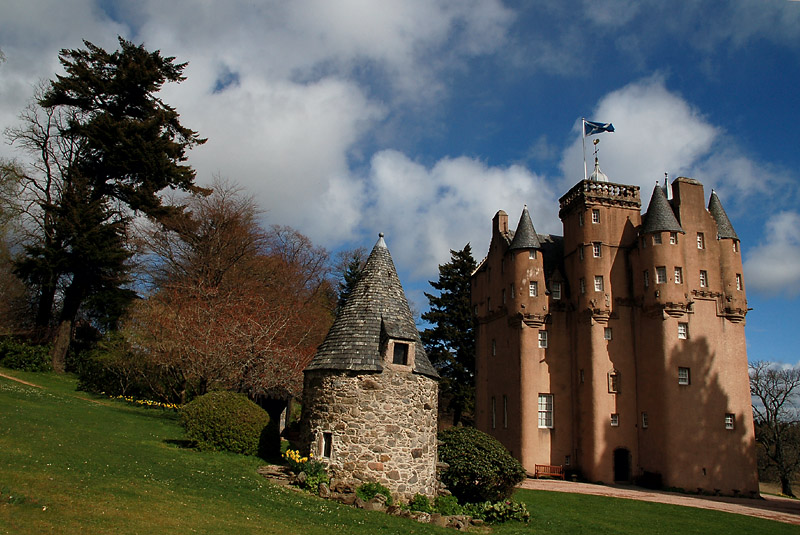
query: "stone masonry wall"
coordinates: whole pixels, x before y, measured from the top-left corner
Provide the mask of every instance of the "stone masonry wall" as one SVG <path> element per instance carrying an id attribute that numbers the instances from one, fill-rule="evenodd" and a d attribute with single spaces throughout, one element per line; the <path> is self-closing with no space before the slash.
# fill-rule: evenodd
<path id="1" fill-rule="evenodd" d="M 328 465 L 333 487 L 342 485 L 356 487 L 365 482 L 378 482 L 390 489 L 395 497 L 405 501 L 419 493 L 434 498 L 437 488 L 436 474 L 437 452 L 437 399 L 438 383 L 433 379 L 409 372 L 387 369 L 380 373 L 363 373 L 320 371 L 307 371 L 305 377 L 303 415 L 303 440 L 315 457 Z M 323 457 L 323 433 L 332 433 L 332 449 L 330 458 Z"/>

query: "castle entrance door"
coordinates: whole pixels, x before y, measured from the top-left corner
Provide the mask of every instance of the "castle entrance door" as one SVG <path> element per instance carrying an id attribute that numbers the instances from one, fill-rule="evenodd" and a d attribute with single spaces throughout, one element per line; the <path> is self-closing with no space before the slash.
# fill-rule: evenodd
<path id="1" fill-rule="evenodd" d="M 631 458 L 629 450 L 625 448 L 618 448 L 614 450 L 613 458 L 614 480 L 616 482 L 630 482 L 631 478 Z"/>

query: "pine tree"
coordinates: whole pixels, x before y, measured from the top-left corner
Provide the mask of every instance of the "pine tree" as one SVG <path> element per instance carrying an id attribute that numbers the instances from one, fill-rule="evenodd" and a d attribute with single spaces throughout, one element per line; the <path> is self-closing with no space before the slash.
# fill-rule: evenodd
<path id="1" fill-rule="evenodd" d="M 476 265 L 471 253 L 471 247 L 469 243 L 460 251 L 451 250 L 451 261 L 439 266 L 439 281 L 429 281 L 432 287 L 439 292 L 438 295 L 425 293 L 430 305 L 430 310 L 422 315 L 422 319 L 430 323 L 433 327 L 423 331 L 421 335 L 428 357 L 443 378 L 440 384 L 440 396 L 443 402 L 453 413 L 453 424 L 457 425 L 461 422 L 465 414 L 471 412 L 474 406 L 475 341 L 473 317 L 470 300 L 470 279 Z"/>

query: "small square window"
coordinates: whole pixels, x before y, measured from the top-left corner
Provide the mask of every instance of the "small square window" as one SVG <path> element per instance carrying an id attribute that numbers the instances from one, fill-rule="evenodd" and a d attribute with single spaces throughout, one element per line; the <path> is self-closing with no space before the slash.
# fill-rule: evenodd
<path id="1" fill-rule="evenodd" d="M 677 244 L 678 238 L 677 232 L 670 232 L 670 244 L 674 245 Z"/>
<path id="2" fill-rule="evenodd" d="M 586 292 L 586 287 L 585 278 L 581 278 L 579 282 L 580 289 L 580 293 L 583 294 L 587 293 Z"/>
<path id="3" fill-rule="evenodd" d="M 604 289 L 603 277 L 601 276 L 595 276 L 594 279 L 594 290 L 597 292 L 602 292 Z"/>
<path id="4" fill-rule="evenodd" d="M 600 223 L 600 214 L 599 209 L 592 209 L 592 224 L 596 224 Z"/>
<path id="5" fill-rule="evenodd" d="M 703 288 L 708 286 L 708 275 L 706 270 L 701 270 L 700 273 L 700 287 Z"/>
<path id="6" fill-rule="evenodd" d="M 537 251 L 534 249 L 530 249 L 529 252 L 529 259 L 536 259 L 537 257 Z"/>
<path id="7" fill-rule="evenodd" d="M 666 270 L 666 266 L 658 266 L 660 267 L 656 267 L 656 283 L 659 284 L 663 284 L 667 282 Z"/>
<path id="8" fill-rule="evenodd" d="M 649 286 L 649 271 L 645 270 L 644 272 L 643 270 L 643 279 L 644 287 L 646 290 Z"/>
<path id="9" fill-rule="evenodd" d="M 610 327 L 605 327 L 604 330 L 604 339 L 607 340 L 612 340 L 612 328 Z"/>
<path id="10" fill-rule="evenodd" d="M 662 244 L 662 237 L 660 232 L 653 234 L 653 243 L 656 244 Z"/>
<path id="11" fill-rule="evenodd" d="M 743 286 L 742 279 L 742 275 L 740 274 L 736 274 L 736 289 L 740 291 L 742 290 Z"/>
<path id="12" fill-rule="evenodd" d="M 597 258 L 601 257 L 601 243 L 597 242 L 592 243 L 593 257 Z"/>
<path id="13" fill-rule="evenodd" d="M 643 429 L 647 429 L 649 425 L 649 422 L 647 412 L 643 412 L 641 413 L 642 423 L 642 427 Z"/>
<path id="14" fill-rule="evenodd" d="M 677 285 L 682 283 L 682 268 L 680 267 L 675 267 L 674 270 L 674 281 Z"/>
<path id="15" fill-rule="evenodd" d="M 400 342 L 394 342 L 393 346 L 393 364 L 404 365 L 408 365 L 409 348 L 409 344 Z"/>
<path id="16" fill-rule="evenodd" d="M 678 367 L 678 385 L 690 385 L 690 368 L 686 367 Z"/>
<path id="17" fill-rule="evenodd" d="M 538 399 L 538 428 L 553 428 L 553 394 L 539 394 Z"/>
<path id="18" fill-rule="evenodd" d="M 702 232 L 698 232 L 697 235 L 697 248 L 699 249 L 703 249 L 705 248 L 704 235 Z"/>
<path id="19" fill-rule="evenodd" d="M 725 415 L 725 429 L 728 430 L 733 430 L 735 426 L 735 415 L 731 413 L 729 413 Z"/>
<path id="20" fill-rule="evenodd" d="M 548 332 L 545 330 L 540 330 L 538 334 L 538 344 L 539 348 L 547 348 L 548 346 Z"/>
<path id="21" fill-rule="evenodd" d="M 560 300 L 561 298 L 561 283 L 559 282 L 552 282 L 551 285 L 551 295 L 554 300 Z"/>
<path id="22" fill-rule="evenodd" d="M 619 425 L 619 414 L 617 413 L 613 413 L 609 416 L 611 416 L 610 421 L 610 425 L 613 427 L 618 427 Z"/>
<path id="23" fill-rule="evenodd" d="M 538 295 L 538 282 L 532 280 L 529 284 L 529 296 L 532 297 L 537 297 Z"/>
<path id="24" fill-rule="evenodd" d="M 678 323 L 678 338 L 681 339 L 688 339 L 689 337 L 688 327 L 688 323 L 687 323 L 682 322 Z"/>

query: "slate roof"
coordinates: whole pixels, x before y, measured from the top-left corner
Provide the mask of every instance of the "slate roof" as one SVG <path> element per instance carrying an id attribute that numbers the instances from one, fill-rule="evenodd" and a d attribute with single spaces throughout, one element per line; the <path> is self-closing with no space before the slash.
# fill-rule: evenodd
<path id="1" fill-rule="evenodd" d="M 440 377 L 427 357 L 396 270 L 382 234 L 374 247 L 359 278 L 326 337 L 306 370 L 347 370 L 359 372 L 379 372 L 383 370 L 381 350 L 388 338 L 403 340 L 415 344 L 413 372 L 434 378 Z"/>
<path id="2" fill-rule="evenodd" d="M 665 231 L 685 233 L 678 222 L 664 191 L 659 185 L 655 185 L 640 233 L 645 234 Z"/>
<path id="3" fill-rule="evenodd" d="M 525 205 L 512 240 L 509 247 L 510 250 L 521 249 L 542 248 L 531 220 L 527 205 Z"/>
<path id="4" fill-rule="evenodd" d="M 737 240 L 739 239 L 716 193 L 712 190 L 708 206 L 708 210 L 716 221 L 717 229 L 718 239 L 732 238 Z"/>

